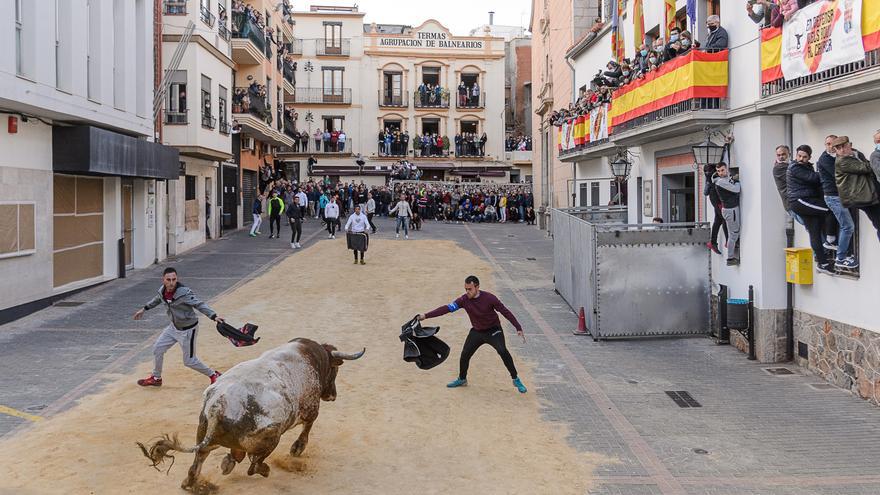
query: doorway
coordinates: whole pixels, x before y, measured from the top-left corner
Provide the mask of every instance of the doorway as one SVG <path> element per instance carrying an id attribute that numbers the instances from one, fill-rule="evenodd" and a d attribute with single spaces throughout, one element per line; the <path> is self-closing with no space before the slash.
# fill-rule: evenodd
<path id="1" fill-rule="evenodd" d="M 428 135 L 439 134 L 440 124 L 440 118 L 422 118 L 422 135 Z"/>
<path id="2" fill-rule="evenodd" d="M 211 177 L 205 177 L 205 215 L 206 239 L 212 239 L 211 230 L 211 219 L 213 218 L 212 203 L 213 194 L 212 189 L 212 185 L 213 181 Z"/>
<path id="3" fill-rule="evenodd" d="M 126 269 L 133 269 L 133 202 L 134 198 L 133 191 L 133 183 L 131 179 L 124 179 L 121 186 L 122 190 L 121 198 L 122 202 L 122 230 L 124 245 L 124 259 Z"/>
<path id="4" fill-rule="evenodd" d="M 238 171 L 237 167 L 223 165 L 223 182 L 222 189 L 223 193 L 222 202 L 223 208 L 221 221 L 223 230 L 232 230 L 237 228 L 237 211 Z"/>
<path id="5" fill-rule="evenodd" d="M 388 106 L 403 106 L 402 93 L 402 72 L 383 72 L 383 97 L 382 104 Z"/>
<path id="6" fill-rule="evenodd" d="M 440 77 L 440 67 L 423 67 L 422 74 L 422 82 L 427 85 L 435 86 L 439 85 Z"/>
<path id="7" fill-rule="evenodd" d="M 670 223 L 688 223 L 696 221 L 695 177 L 693 173 L 677 173 L 677 174 L 662 175 L 662 185 L 665 198 L 664 213 L 666 217 L 664 220 Z"/>

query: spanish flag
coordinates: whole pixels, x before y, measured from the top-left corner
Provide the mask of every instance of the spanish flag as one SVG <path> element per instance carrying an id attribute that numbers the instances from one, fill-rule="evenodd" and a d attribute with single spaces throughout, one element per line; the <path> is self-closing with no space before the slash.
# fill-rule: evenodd
<path id="1" fill-rule="evenodd" d="M 643 0 L 634 0 L 633 9 L 634 35 L 634 41 L 635 53 L 639 52 L 641 44 L 645 42 L 644 12 L 643 5 Z"/>
<path id="2" fill-rule="evenodd" d="M 665 22 L 666 28 L 665 35 L 668 42 L 670 32 L 676 25 L 675 17 L 676 13 L 676 0 L 665 0 Z"/>

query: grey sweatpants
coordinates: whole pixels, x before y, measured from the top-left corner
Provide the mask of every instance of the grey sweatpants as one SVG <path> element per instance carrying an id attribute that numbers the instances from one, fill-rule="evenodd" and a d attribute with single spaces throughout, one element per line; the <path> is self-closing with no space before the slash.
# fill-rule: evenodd
<path id="1" fill-rule="evenodd" d="M 729 235 L 727 242 L 727 259 L 736 258 L 736 244 L 739 238 L 741 225 L 740 211 L 739 206 L 735 208 L 722 208 L 722 216 L 727 226 Z"/>
<path id="2" fill-rule="evenodd" d="M 188 330 L 178 330 L 173 324 L 169 324 L 163 331 L 153 346 L 154 360 L 154 365 L 153 376 L 160 379 L 163 366 L 163 359 L 166 351 L 177 343 L 179 343 L 183 352 L 183 361 L 184 365 L 210 377 L 215 371 L 203 363 L 195 354 L 195 345 L 196 333 L 198 326 L 192 328 Z"/>

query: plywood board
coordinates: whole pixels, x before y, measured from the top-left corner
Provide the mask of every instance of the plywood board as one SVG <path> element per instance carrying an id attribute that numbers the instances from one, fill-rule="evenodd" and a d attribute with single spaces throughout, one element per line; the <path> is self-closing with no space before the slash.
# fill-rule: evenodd
<path id="1" fill-rule="evenodd" d="M 56 216 L 54 218 L 54 249 L 56 250 L 68 248 L 103 240 L 103 215 L 73 216 Z"/>
<path id="2" fill-rule="evenodd" d="M 53 254 L 53 287 L 59 287 L 77 281 L 97 277 L 103 273 L 103 243 L 90 245 Z"/>
<path id="3" fill-rule="evenodd" d="M 19 250 L 18 245 L 18 230 L 17 226 L 18 220 L 18 205 L 12 204 L 10 205 L 0 205 L 0 254 L 5 254 L 15 252 Z"/>
<path id="4" fill-rule="evenodd" d="M 197 200 L 189 200 L 185 202 L 185 230 L 190 231 L 199 229 L 199 205 Z"/>
<path id="5" fill-rule="evenodd" d="M 19 230 L 18 234 L 19 246 L 19 250 L 30 250 L 35 248 L 35 205 L 31 204 L 19 204 Z"/>
<path id="6" fill-rule="evenodd" d="M 55 214 L 70 214 L 75 213 L 76 183 L 76 177 L 59 174 L 53 175 L 53 199 L 54 203 L 53 210 Z"/>
<path id="7" fill-rule="evenodd" d="M 103 179 L 99 178 L 94 178 L 76 177 L 76 213 L 80 214 L 85 213 L 98 213 L 103 212 Z"/>

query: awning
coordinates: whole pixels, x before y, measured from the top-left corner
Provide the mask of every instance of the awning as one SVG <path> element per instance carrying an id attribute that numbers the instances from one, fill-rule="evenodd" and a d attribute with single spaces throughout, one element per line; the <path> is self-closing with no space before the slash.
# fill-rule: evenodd
<path id="1" fill-rule="evenodd" d="M 91 126 L 83 125 L 69 127 L 53 126 L 53 171 L 89 175 L 133 177 L 171 180 L 179 178 L 179 151 L 175 148 Z"/>

